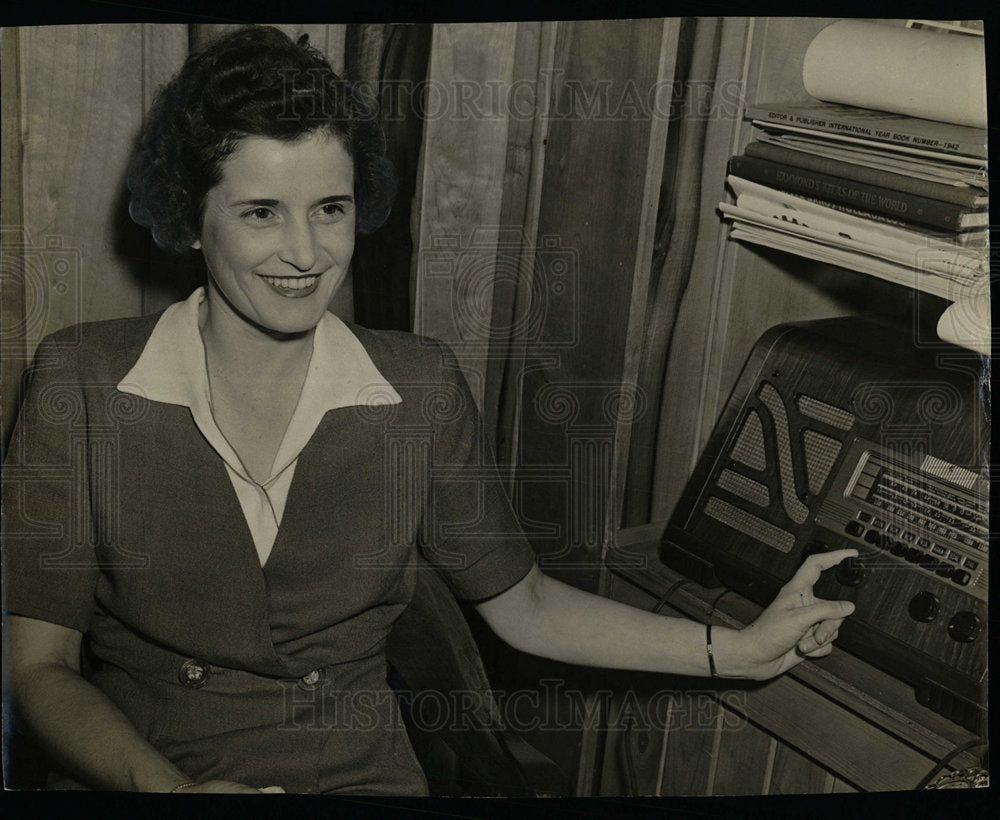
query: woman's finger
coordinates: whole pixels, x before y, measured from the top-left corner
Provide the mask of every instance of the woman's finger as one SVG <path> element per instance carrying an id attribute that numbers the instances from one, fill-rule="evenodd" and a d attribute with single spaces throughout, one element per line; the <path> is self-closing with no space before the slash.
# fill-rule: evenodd
<path id="1" fill-rule="evenodd" d="M 839 634 L 838 630 L 821 634 L 817 631 L 804 635 L 796 645 L 799 655 L 813 656 L 817 650 L 830 646 Z"/>
<path id="2" fill-rule="evenodd" d="M 835 638 L 844 619 L 842 617 L 821 622 L 814 627 L 813 633 L 817 641 L 821 644 L 829 642 Z"/>
<path id="3" fill-rule="evenodd" d="M 789 612 L 787 616 L 798 624 L 802 634 L 805 634 L 810 627 L 817 626 L 826 621 L 841 621 L 855 611 L 855 606 L 851 601 L 840 600 L 834 601 L 820 600 L 815 603 Z"/>
<path id="4" fill-rule="evenodd" d="M 811 589 L 823 572 L 835 566 L 845 559 L 851 557 L 856 557 L 859 552 L 855 549 L 845 549 L 813 554 L 806 559 L 789 581 L 785 584 L 784 588 L 798 592 L 807 588 Z"/>
<path id="5" fill-rule="evenodd" d="M 833 645 L 829 643 L 816 649 L 804 654 L 804 657 L 809 658 L 819 658 L 828 656 L 833 651 Z"/>

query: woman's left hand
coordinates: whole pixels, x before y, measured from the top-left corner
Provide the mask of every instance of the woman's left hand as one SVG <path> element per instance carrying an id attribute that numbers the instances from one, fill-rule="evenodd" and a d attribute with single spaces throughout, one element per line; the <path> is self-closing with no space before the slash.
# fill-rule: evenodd
<path id="1" fill-rule="evenodd" d="M 733 638 L 735 657 L 742 658 L 733 676 L 763 680 L 779 675 L 807 658 L 817 658 L 829 654 L 843 620 L 854 611 L 854 604 L 848 601 L 830 601 L 816 598 L 813 589 L 822 572 L 857 554 L 857 550 L 849 549 L 815 554 L 806 559 L 796 573 L 781 589 L 773 601 L 752 624 L 739 632 Z M 718 662 L 720 675 L 727 677 L 727 649 L 720 647 Z"/>

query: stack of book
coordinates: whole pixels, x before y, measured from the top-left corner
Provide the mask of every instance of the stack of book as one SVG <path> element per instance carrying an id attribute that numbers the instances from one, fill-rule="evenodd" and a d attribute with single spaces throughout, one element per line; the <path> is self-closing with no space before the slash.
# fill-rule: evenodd
<path id="1" fill-rule="evenodd" d="M 727 182 L 735 195 L 735 204 L 720 203 L 722 214 L 732 222 L 732 239 L 780 249 L 894 281 L 953 301 L 988 298 L 988 188 L 984 129 L 892 114 L 838 104 L 817 102 L 806 105 L 756 105 L 746 111 L 754 127 L 753 138 L 741 154 L 730 159 Z"/>

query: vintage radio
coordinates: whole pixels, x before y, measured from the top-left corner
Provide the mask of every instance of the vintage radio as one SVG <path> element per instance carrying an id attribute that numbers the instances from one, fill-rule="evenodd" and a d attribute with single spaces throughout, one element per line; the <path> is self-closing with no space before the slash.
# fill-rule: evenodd
<path id="1" fill-rule="evenodd" d="M 855 547 L 860 555 L 824 573 L 816 587 L 818 597 L 852 599 L 857 608 L 841 629 L 838 645 L 914 685 L 918 701 L 972 730 L 983 732 L 987 650 L 989 398 L 979 357 L 948 345 L 920 351 L 909 342 L 910 333 L 859 319 L 836 319 L 774 327 L 756 343 L 666 530 L 660 557 L 668 564 L 709 586 L 725 585 L 764 605 L 811 552 Z"/>

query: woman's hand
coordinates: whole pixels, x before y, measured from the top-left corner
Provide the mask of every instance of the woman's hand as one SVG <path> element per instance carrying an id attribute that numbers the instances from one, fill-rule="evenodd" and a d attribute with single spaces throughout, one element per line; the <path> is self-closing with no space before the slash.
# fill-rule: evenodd
<path id="1" fill-rule="evenodd" d="M 848 601 L 829 601 L 816 598 L 813 589 L 822 572 L 835 566 L 845 559 L 857 555 L 857 550 L 849 549 L 815 554 L 806 559 L 796 573 L 781 589 L 773 601 L 752 624 L 739 632 L 729 633 L 716 650 L 719 675 L 764 680 L 780 674 L 807 658 L 824 657 L 832 651 L 832 644 L 844 619 L 854 611 L 854 604 Z"/>
<path id="2" fill-rule="evenodd" d="M 269 793 L 284 793 L 284 789 L 278 786 L 272 786 L 261 788 L 256 788 L 240 783 L 222 780 L 212 780 L 178 788 L 171 793 L 177 794 L 236 793 L 252 794 Z"/>

